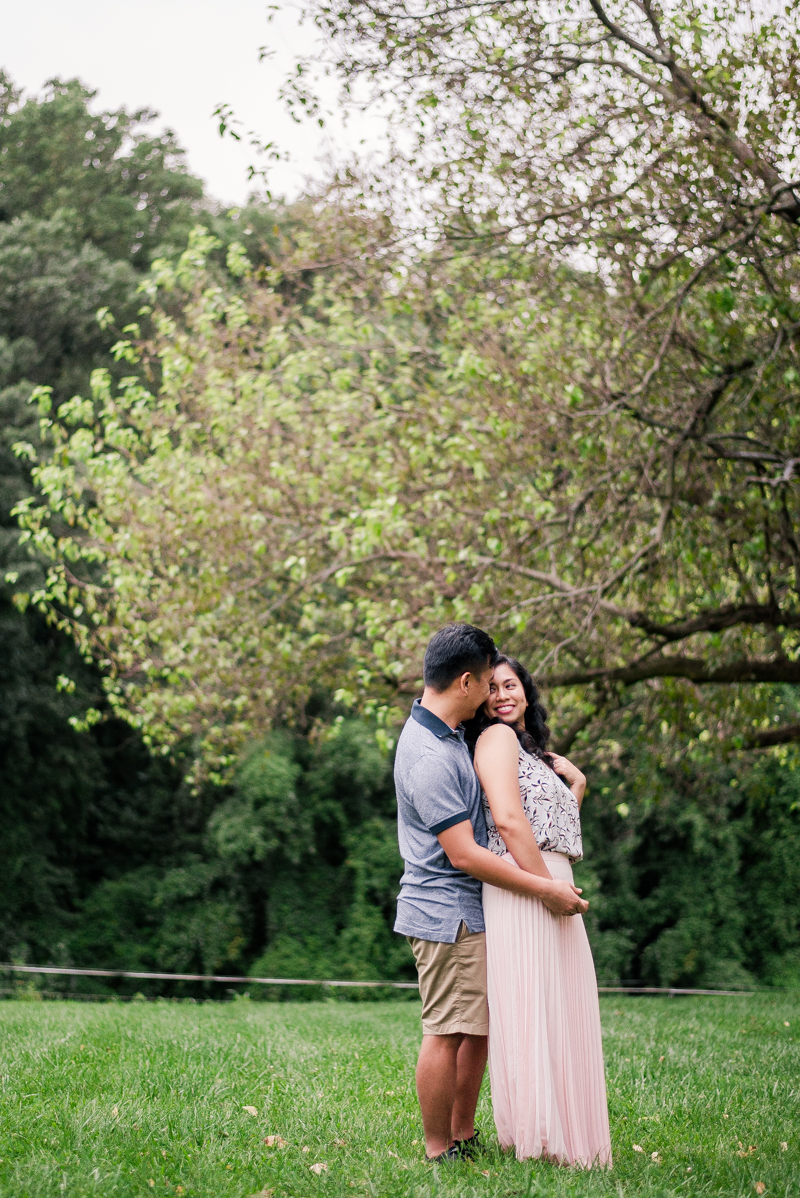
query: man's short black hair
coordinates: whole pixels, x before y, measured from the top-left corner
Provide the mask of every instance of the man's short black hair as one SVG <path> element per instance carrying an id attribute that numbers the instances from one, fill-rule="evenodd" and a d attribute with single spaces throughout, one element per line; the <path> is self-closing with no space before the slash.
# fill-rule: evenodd
<path id="1" fill-rule="evenodd" d="M 440 693 L 444 691 L 458 678 L 466 672 L 478 674 L 484 671 L 488 665 L 493 665 L 499 653 L 491 637 L 481 629 L 465 623 L 454 623 L 444 627 L 433 636 L 426 649 L 423 666 L 423 673 L 425 685 Z"/>

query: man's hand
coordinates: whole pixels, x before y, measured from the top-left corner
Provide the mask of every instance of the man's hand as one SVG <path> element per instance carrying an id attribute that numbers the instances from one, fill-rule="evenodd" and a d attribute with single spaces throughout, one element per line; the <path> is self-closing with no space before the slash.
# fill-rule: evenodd
<path id="1" fill-rule="evenodd" d="M 590 904 L 580 897 L 582 891 L 570 883 L 552 878 L 547 884 L 547 890 L 539 896 L 541 900 L 554 915 L 567 916 L 586 913 Z"/>

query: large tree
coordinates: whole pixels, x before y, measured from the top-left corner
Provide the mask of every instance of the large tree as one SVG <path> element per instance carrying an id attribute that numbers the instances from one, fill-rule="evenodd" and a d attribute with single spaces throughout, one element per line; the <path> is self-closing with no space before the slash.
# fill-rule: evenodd
<path id="1" fill-rule="evenodd" d="M 399 105 L 407 128 L 417 131 L 413 154 L 395 149 L 395 164 L 423 184 L 410 207 L 449 250 L 500 256 L 511 244 L 583 271 L 583 285 L 604 293 L 607 319 L 577 365 L 565 347 L 562 414 L 597 459 L 583 489 L 567 486 L 566 462 L 548 493 L 562 514 L 562 530 L 545 535 L 553 563 L 533 559 L 528 531 L 522 556 L 506 541 L 504 561 L 530 583 L 529 602 L 569 605 L 558 669 L 548 668 L 553 682 L 623 681 L 669 676 L 712 682 L 798 680 L 794 659 L 800 579 L 795 489 L 798 384 L 800 129 L 800 10 L 795 6 L 585 0 L 555 4 L 500 0 L 454 5 L 396 0 L 312 0 L 306 6 L 326 35 L 327 59 L 343 75 L 348 95 Z M 625 471 L 600 448 L 610 438 L 630 441 Z M 584 650 L 590 627 L 613 628 L 602 653 Z M 617 552 L 591 557 L 591 550 L 613 526 Z M 313 105 L 306 69 L 292 87 L 294 98 Z M 390 172 L 385 200 L 397 210 L 398 174 Z M 623 624 L 632 631 L 621 650 L 618 632 Z M 381 193 L 380 180 L 372 179 L 370 197 Z"/>

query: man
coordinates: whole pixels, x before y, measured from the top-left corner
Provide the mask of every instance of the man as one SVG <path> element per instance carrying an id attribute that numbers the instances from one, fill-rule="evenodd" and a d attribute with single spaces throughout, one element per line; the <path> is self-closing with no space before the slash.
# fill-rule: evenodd
<path id="1" fill-rule="evenodd" d="M 427 648 L 423 664 L 424 693 L 415 703 L 398 743 L 395 765 L 400 850 L 405 863 L 394 931 L 407 935 L 416 959 L 422 1002 L 423 1039 L 415 1075 L 429 1161 L 447 1161 L 470 1155 L 477 1145 L 474 1116 L 487 1058 L 488 1020 L 484 923 L 481 898 L 481 882 L 540 899 L 557 915 L 572 915 L 588 908 L 573 885 L 526 873 L 489 852 L 479 785 L 460 724 L 474 715 L 487 697 L 497 651 L 490 635 L 469 624 L 452 624 L 435 633 Z"/>

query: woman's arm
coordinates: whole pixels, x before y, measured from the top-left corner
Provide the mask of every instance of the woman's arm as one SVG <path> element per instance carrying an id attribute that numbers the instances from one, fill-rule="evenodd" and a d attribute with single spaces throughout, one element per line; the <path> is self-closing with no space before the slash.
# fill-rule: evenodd
<path id="1" fill-rule="evenodd" d="M 475 752 L 475 769 L 487 798 L 498 831 L 518 866 L 526 872 L 545 878 L 551 878 L 535 839 L 530 823 L 524 811 L 520 795 L 518 765 L 519 759 L 517 738 L 512 728 L 499 724 L 488 727 L 479 738 Z"/>
<path id="2" fill-rule="evenodd" d="M 565 757 L 553 753 L 552 758 L 554 771 L 565 780 L 577 800 L 580 809 L 586 788 L 586 779 L 582 772 Z"/>

